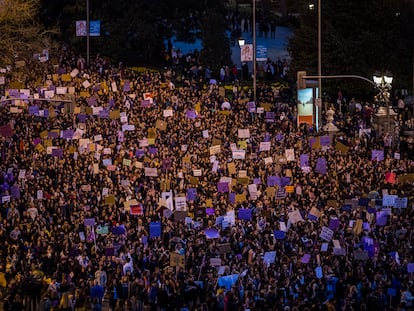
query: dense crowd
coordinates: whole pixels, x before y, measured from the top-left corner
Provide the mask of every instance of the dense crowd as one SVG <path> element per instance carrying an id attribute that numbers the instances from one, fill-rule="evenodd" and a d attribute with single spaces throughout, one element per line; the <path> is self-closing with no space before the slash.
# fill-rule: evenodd
<path id="1" fill-rule="evenodd" d="M 375 129 L 364 117 L 364 107 L 359 104 L 336 115 L 335 122 L 341 131 L 331 136 L 308 125 L 297 126 L 297 105 L 283 101 L 279 90 L 264 83 L 258 83 L 258 106 L 251 102 L 252 93 L 235 82 L 229 91 L 200 73 L 178 75 L 172 68 L 162 72 L 145 71 L 138 73 L 119 66 L 113 67 L 98 55 L 87 68 L 83 59 L 63 48 L 56 66 L 46 63 L 26 64 L 26 70 L 11 68 L 6 73 L 0 116 L 0 195 L 1 199 L 0 262 L 1 310 L 101 310 L 104 298 L 113 310 L 350 310 L 413 310 L 414 253 L 413 249 L 414 153 L 412 144 L 391 142 L 375 135 Z M 409 129 L 414 123 L 410 109 L 402 109 L 401 128 Z M 70 103 L 35 100 L 53 96 L 74 100 Z M 18 80 L 22 86 L 16 89 L 10 85 Z"/>

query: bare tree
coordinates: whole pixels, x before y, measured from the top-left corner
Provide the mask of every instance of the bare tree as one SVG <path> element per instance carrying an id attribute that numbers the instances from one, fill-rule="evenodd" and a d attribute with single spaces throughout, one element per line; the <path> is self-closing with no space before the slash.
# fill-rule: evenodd
<path id="1" fill-rule="evenodd" d="M 0 0 L 0 65 L 12 64 L 17 60 L 26 60 L 33 56 L 34 53 L 41 53 L 43 49 L 48 49 L 52 48 L 52 41 L 51 36 L 58 33 L 57 27 L 50 29 L 45 29 L 38 20 L 38 16 L 40 4 L 40 0 Z"/>

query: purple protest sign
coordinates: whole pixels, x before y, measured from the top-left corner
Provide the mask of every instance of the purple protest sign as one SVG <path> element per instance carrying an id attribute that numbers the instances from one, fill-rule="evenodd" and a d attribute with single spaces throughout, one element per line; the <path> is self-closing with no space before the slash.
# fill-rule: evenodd
<path id="1" fill-rule="evenodd" d="M 283 231 L 279 230 L 275 230 L 274 233 L 274 235 L 275 239 L 280 240 L 285 239 L 286 235 L 287 234 Z"/>
<path id="2" fill-rule="evenodd" d="M 141 100 L 141 104 L 140 102 L 142 108 L 148 108 L 151 104 L 150 100 Z"/>
<path id="3" fill-rule="evenodd" d="M 307 154 L 301 154 L 300 157 L 300 167 L 305 167 L 309 166 L 309 155 Z"/>
<path id="4" fill-rule="evenodd" d="M 229 193 L 229 201 L 232 205 L 233 204 L 236 202 L 236 194 L 232 192 L 233 193 Z"/>
<path id="5" fill-rule="evenodd" d="M 74 134 L 74 130 L 72 129 L 68 129 L 66 130 L 62 130 L 61 133 L 61 138 L 68 139 L 72 139 L 72 138 Z"/>
<path id="6" fill-rule="evenodd" d="M 158 148 L 154 147 L 150 147 L 148 151 L 149 151 L 149 153 L 153 155 L 157 154 L 158 150 Z"/>
<path id="7" fill-rule="evenodd" d="M 247 105 L 248 112 L 254 113 L 255 111 L 256 113 L 256 106 L 255 102 L 248 102 Z"/>
<path id="8" fill-rule="evenodd" d="M 187 194 L 186 197 L 187 201 L 195 201 L 197 196 L 197 189 L 195 188 L 190 188 L 187 190 Z"/>
<path id="9" fill-rule="evenodd" d="M 289 177 L 281 177 L 280 181 L 281 180 L 280 186 L 283 187 L 290 185 L 291 181 L 291 178 Z"/>
<path id="10" fill-rule="evenodd" d="M 58 138 L 59 136 L 59 134 L 55 131 L 51 131 L 49 132 L 48 133 L 48 138 Z"/>
<path id="11" fill-rule="evenodd" d="M 66 74 L 66 68 L 61 68 L 63 67 L 59 68 L 58 67 L 57 74 L 59 75 Z"/>
<path id="12" fill-rule="evenodd" d="M 115 105 L 115 103 L 114 99 L 109 99 L 108 104 L 110 109 L 111 108 Z"/>
<path id="13" fill-rule="evenodd" d="M 8 92 L 10 97 L 19 97 L 20 93 L 18 89 L 9 89 Z"/>
<path id="14" fill-rule="evenodd" d="M 62 158 L 63 156 L 63 150 L 59 148 L 55 148 L 53 149 L 52 150 L 52 155 L 53 157 L 57 157 Z"/>
<path id="15" fill-rule="evenodd" d="M 247 221 L 251 220 L 252 216 L 252 210 L 250 209 L 239 209 L 238 212 L 238 219 L 242 220 L 246 220 Z"/>
<path id="16" fill-rule="evenodd" d="M 261 183 L 261 178 L 254 178 L 253 180 L 253 184 L 260 185 Z"/>
<path id="17" fill-rule="evenodd" d="M 275 117 L 275 113 L 273 112 L 266 112 L 266 113 L 265 117 L 267 123 L 268 122 L 274 121 Z"/>
<path id="18" fill-rule="evenodd" d="M 414 271 L 414 263 L 408 263 L 407 266 L 407 272 L 409 273 L 413 273 Z"/>
<path id="19" fill-rule="evenodd" d="M 88 105 L 91 106 L 95 106 L 97 104 L 97 100 L 96 97 L 92 96 L 88 98 L 87 101 Z"/>
<path id="20" fill-rule="evenodd" d="M 281 186 L 281 178 L 278 176 L 267 176 L 267 186 L 270 187 L 277 186 L 275 185 Z"/>
<path id="21" fill-rule="evenodd" d="M 207 239 L 211 239 L 220 238 L 220 235 L 217 229 L 213 228 L 208 228 L 210 229 L 205 229 L 205 234 Z"/>
<path id="22" fill-rule="evenodd" d="M 77 116 L 77 120 L 82 123 L 86 122 L 88 116 L 84 114 L 78 114 Z"/>
<path id="23" fill-rule="evenodd" d="M 110 118 L 109 117 L 109 111 L 105 109 L 103 109 L 99 111 L 99 118 L 106 119 Z"/>
<path id="24" fill-rule="evenodd" d="M 33 106 L 29 106 L 28 109 L 29 115 L 39 115 L 39 106 L 35 105 Z"/>
<path id="25" fill-rule="evenodd" d="M 171 159 L 169 158 L 164 158 L 162 161 L 162 167 L 163 171 L 168 171 L 171 167 Z"/>
<path id="26" fill-rule="evenodd" d="M 18 185 L 14 185 L 10 187 L 10 193 L 11 197 L 16 199 L 20 199 L 20 190 Z"/>
<path id="27" fill-rule="evenodd" d="M 217 184 L 217 188 L 218 192 L 222 193 L 229 192 L 229 183 L 227 182 L 218 182 Z"/>
<path id="28" fill-rule="evenodd" d="M 308 264 L 311 258 L 311 255 L 306 253 L 305 253 L 301 259 L 301 262 L 305 264 Z"/>
<path id="29" fill-rule="evenodd" d="M 155 237 L 161 237 L 162 229 L 162 223 L 159 221 L 153 221 L 155 222 L 151 222 L 149 226 L 150 232 L 149 236 L 150 238 Z"/>
<path id="30" fill-rule="evenodd" d="M 33 141 L 33 144 L 36 145 L 40 144 L 42 141 L 42 139 L 38 137 L 39 138 L 35 138 Z"/>
<path id="31" fill-rule="evenodd" d="M 119 225 L 121 226 L 112 227 L 111 230 L 112 234 L 117 235 L 122 235 L 126 233 L 126 229 L 125 229 L 124 225 Z"/>
<path id="32" fill-rule="evenodd" d="M 138 158 L 146 156 L 145 155 L 145 151 L 142 149 L 137 149 L 135 152 L 135 156 Z"/>
<path id="33" fill-rule="evenodd" d="M 114 256 L 115 252 L 115 251 L 114 247 L 106 247 L 105 250 L 105 256 Z"/>
<path id="34" fill-rule="evenodd" d="M 192 110 L 187 110 L 186 113 L 186 118 L 191 119 L 195 119 L 196 117 L 196 112 Z"/>
<path id="35" fill-rule="evenodd" d="M 334 230 L 335 230 L 339 227 L 340 223 L 338 218 L 331 218 L 329 222 L 329 229 Z"/>
<path id="36" fill-rule="evenodd" d="M 101 86 L 100 85 L 96 85 L 93 87 L 93 91 L 96 92 L 100 91 L 101 90 Z"/>
<path id="37" fill-rule="evenodd" d="M 210 215 L 210 216 L 215 214 L 215 212 L 214 208 L 206 208 L 206 215 Z"/>
<path id="38" fill-rule="evenodd" d="M 123 90 L 125 92 L 129 92 L 131 90 L 130 85 L 130 81 L 126 80 L 124 81 Z"/>
<path id="39" fill-rule="evenodd" d="M 384 150 L 372 150 L 371 155 L 371 160 L 379 161 L 383 161 L 384 159 Z"/>
<path id="40" fill-rule="evenodd" d="M 378 211 L 376 214 L 376 225 L 379 226 L 385 226 L 387 222 L 387 214 L 381 211 Z"/>
<path id="41" fill-rule="evenodd" d="M 320 139 L 320 145 L 323 146 L 329 146 L 331 142 L 331 140 L 330 136 L 321 136 Z"/>
<path id="42" fill-rule="evenodd" d="M 84 221 L 84 226 L 94 226 L 95 224 L 95 218 L 86 218 Z"/>
<path id="43" fill-rule="evenodd" d="M 325 175 L 327 172 L 327 162 L 325 158 L 321 157 L 319 158 L 318 159 L 316 165 L 316 172 L 321 173 L 319 174 Z"/>
<path id="44" fill-rule="evenodd" d="M 316 137 L 309 137 L 308 140 L 310 148 L 312 148 L 315 143 L 316 143 L 317 139 Z"/>
<path id="45" fill-rule="evenodd" d="M 283 134 L 279 133 L 276 135 L 276 140 L 279 141 L 283 140 L 284 136 Z"/>

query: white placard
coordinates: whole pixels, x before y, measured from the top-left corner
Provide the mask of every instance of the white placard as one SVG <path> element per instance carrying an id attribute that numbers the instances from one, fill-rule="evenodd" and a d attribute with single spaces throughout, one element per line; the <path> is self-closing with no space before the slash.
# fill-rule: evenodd
<path id="1" fill-rule="evenodd" d="M 250 138 L 250 133 L 249 129 L 238 129 L 238 137 L 241 138 Z"/>
<path id="2" fill-rule="evenodd" d="M 210 155 L 214 155 L 217 154 L 221 152 L 221 146 L 219 145 L 215 145 L 217 146 L 213 146 L 209 148 L 210 154 Z"/>
<path id="3" fill-rule="evenodd" d="M 196 177 L 202 176 L 202 169 L 197 169 L 193 170 L 193 175 Z"/>
<path id="4" fill-rule="evenodd" d="M 245 155 L 246 151 L 244 150 L 237 150 L 232 152 L 232 158 L 235 159 L 245 159 Z"/>
<path id="5" fill-rule="evenodd" d="M 66 94 L 68 89 L 67 87 L 56 87 L 56 94 Z"/>
<path id="6" fill-rule="evenodd" d="M 256 200 L 258 196 L 257 187 L 257 185 L 255 184 L 249 184 L 248 187 L 249 194 L 251 199 L 254 200 Z"/>
<path id="7" fill-rule="evenodd" d="M 265 158 L 264 159 L 265 165 L 272 164 L 273 162 L 273 158 L 271 157 L 267 157 Z"/>
<path id="8" fill-rule="evenodd" d="M 172 117 L 173 115 L 173 110 L 171 109 L 165 109 L 167 110 L 163 110 L 163 117 L 167 118 L 168 117 Z"/>
<path id="9" fill-rule="evenodd" d="M 97 142 L 102 140 L 102 135 L 100 134 L 96 135 L 94 137 L 94 142 Z"/>
<path id="10" fill-rule="evenodd" d="M 53 90 L 45 90 L 44 93 L 44 97 L 47 99 L 53 98 L 53 97 L 55 93 L 55 91 Z"/>
<path id="11" fill-rule="evenodd" d="M 259 151 L 270 151 L 271 143 L 269 142 L 261 142 L 260 144 Z"/>
<path id="12" fill-rule="evenodd" d="M 180 211 L 186 211 L 187 209 L 186 197 L 185 196 L 183 197 L 176 197 L 174 198 L 175 206 L 175 210 Z"/>
<path id="13" fill-rule="evenodd" d="M 320 234 L 320 238 L 326 241 L 331 241 L 334 233 L 331 229 L 325 226 L 323 226 Z"/>
<path id="14" fill-rule="evenodd" d="M 146 176 L 153 177 L 157 177 L 158 175 L 157 168 L 150 168 L 146 167 L 145 169 L 144 167 L 145 175 Z"/>
<path id="15" fill-rule="evenodd" d="M 89 88 L 91 84 L 88 80 L 85 80 L 82 84 L 84 88 Z"/>
<path id="16" fill-rule="evenodd" d="M 285 149 L 285 156 L 288 162 L 290 161 L 294 161 L 295 159 L 295 153 L 293 148 L 289 149 Z"/>

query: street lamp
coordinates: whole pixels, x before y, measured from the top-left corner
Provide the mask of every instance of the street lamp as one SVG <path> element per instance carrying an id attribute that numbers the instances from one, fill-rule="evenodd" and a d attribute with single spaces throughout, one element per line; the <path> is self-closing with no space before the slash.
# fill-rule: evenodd
<path id="1" fill-rule="evenodd" d="M 392 134 L 390 132 L 391 123 L 390 118 L 390 91 L 392 87 L 392 85 L 393 77 L 385 75 L 379 76 L 374 75 L 373 80 L 380 93 L 379 94 L 383 101 L 384 101 L 385 107 L 385 111 L 384 113 L 384 108 L 382 105 L 379 109 L 378 114 L 386 114 L 387 118 L 386 127 L 388 134 Z"/>
<path id="2" fill-rule="evenodd" d="M 245 44 L 245 39 L 243 38 L 239 38 L 238 41 L 239 47 L 242 48 Z"/>
<path id="3" fill-rule="evenodd" d="M 253 47 L 253 85 L 254 101 L 256 104 L 257 105 L 256 83 L 256 0 L 252 0 L 253 2 Z"/>
<path id="4" fill-rule="evenodd" d="M 89 10 L 90 12 L 89 4 L 89 0 L 86 0 L 86 15 L 87 19 L 86 24 L 87 44 L 87 66 L 89 66 L 90 58 L 90 19 Z"/>

